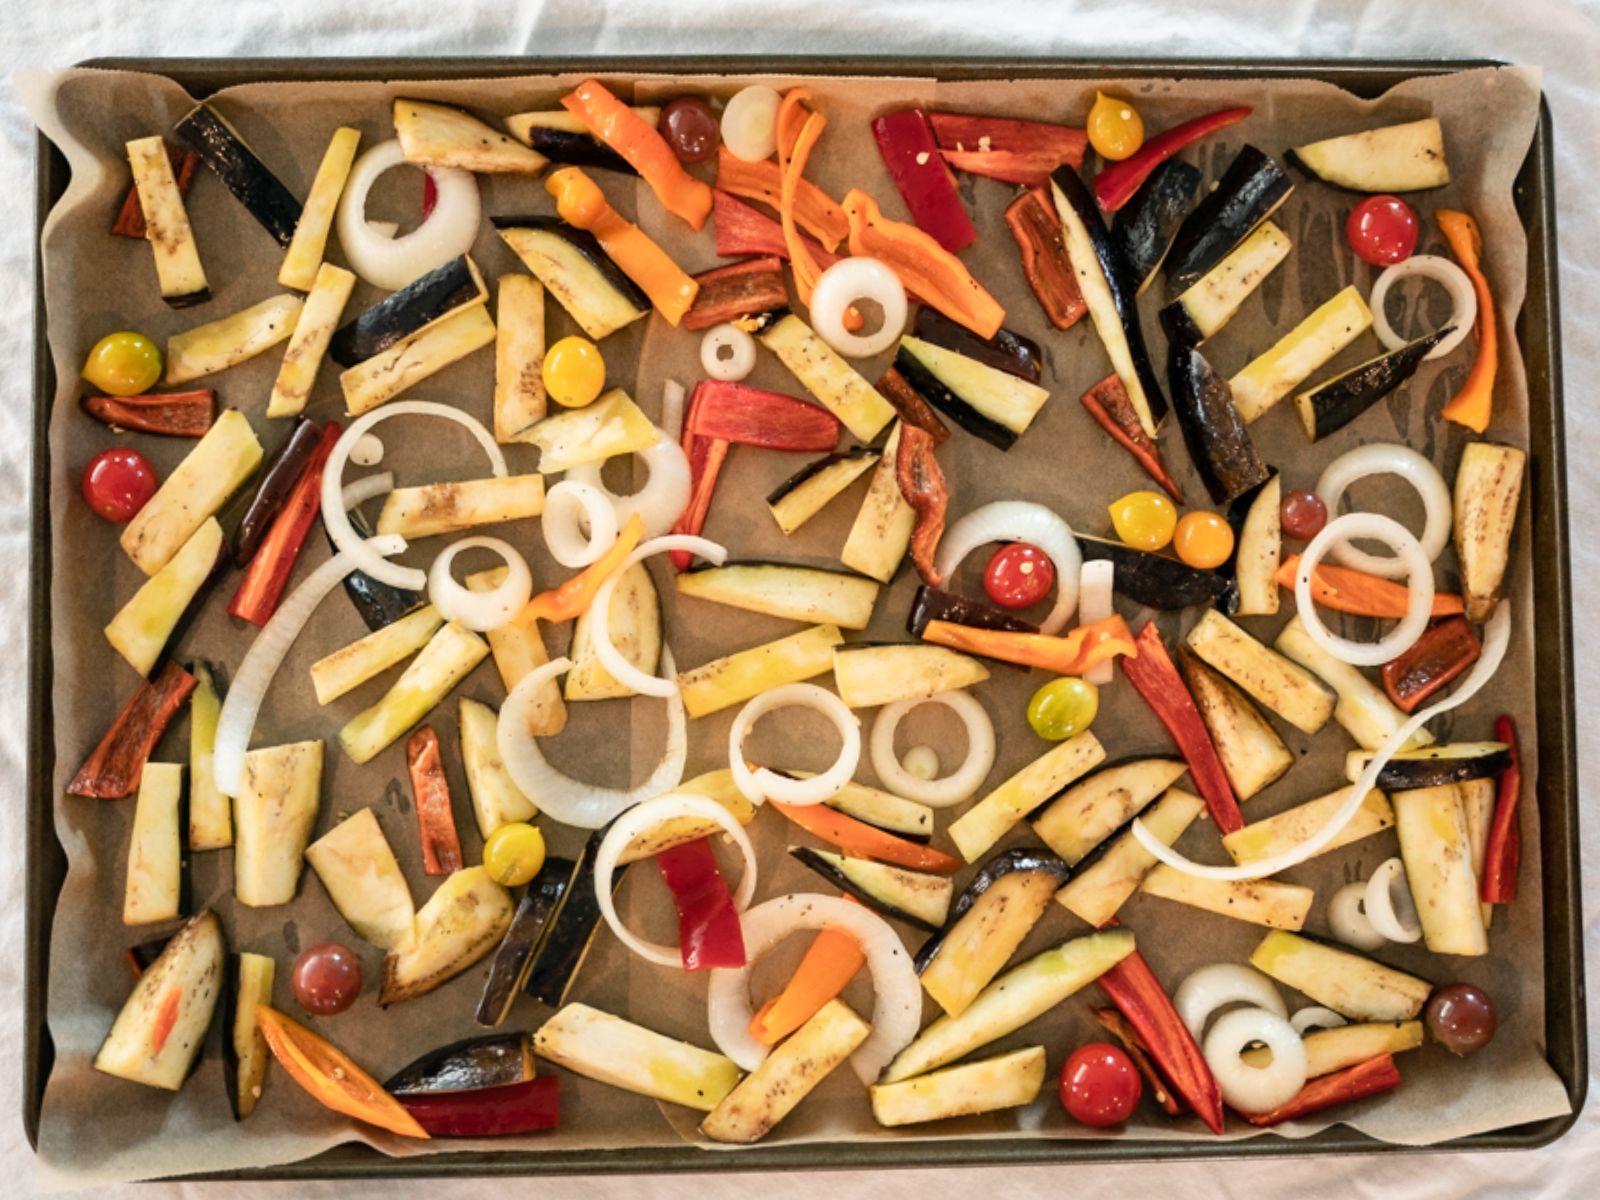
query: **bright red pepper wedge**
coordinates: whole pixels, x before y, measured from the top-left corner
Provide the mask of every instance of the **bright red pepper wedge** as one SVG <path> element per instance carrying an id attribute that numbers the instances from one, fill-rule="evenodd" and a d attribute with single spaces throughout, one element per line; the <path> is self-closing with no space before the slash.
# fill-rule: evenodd
<path id="1" fill-rule="evenodd" d="M 1436 622 L 1406 651 L 1382 666 L 1380 674 L 1385 692 L 1394 704 L 1408 714 L 1474 664 L 1481 655 L 1481 644 L 1469 621 L 1463 615 Z"/>
<path id="2" fill-rule="evenodd" d="M 791 805 L 769 800 L 767 804 L 800 828 L 832 844 L 852 857 L 865 858 L 910 869 L 944 873 L 954 873 L 964 865 L 962 859 L 894 835 L 825 805 Z"/>
<path id="3" fill-rule="evenodd" d="M 1100 987 L 1127 1019 L 1143 1048 L 1173 1088 L 1214 1132 L 1222 1133 L 1224 1119 L 1220 1088 L 1201 1050 L 1174 1007 L 1172 1001 L 1141 953 L 1136 949 L 1097 979 Z"/>
<path id="4" fill-rule="evenodd" d="M 698 231 L 712 211 L 711 187 L 687 173 L 674 152 L 659 132 L 596 80 L 588 79 L 560 101 L 564 107 L 582 120 L 592 134 L 628 162 L 649 185 L 663 206 Z"/>
<path id="5" fill-rule="evenodd" d="M 717 190 L 764 204 L 776 211 L 780 210 L 782 177 L 778 164 L 771 160 L 749 162 L 738 158 L 723 147 L 719 150 Z M 795 223 L 818 241 L 829 252 L 836 251 L 848 235 L 848 224 L 840 205 L 813 183 L 802 178 L 797 181 L 794 208 Z"/>
<path id="6" fill-rule="evenodd" d="M 559 1126 L 559 1084 L 556 1076 L 551 1075 L 500 1085 L 457 1091 L 422 1093 L 402 1097 L 399 1102 L 427 1133 L 436 1137 L 467 1137 L 511 1135 L 553 1129 Z"/>
<path id="7" fill-rule="evenodd" d="M 199 438 L 207 432 L 215 420 L 217 405 L 215 391 L 209 388 L 183 392 L 129 396 L 84 395 L 80 401 L 81 408 L 90 416 L 115 429 L 125 429 L 170 437 Z"/>
<path id="8" fill-rule="evenodd" d="M 726 881 L 718 869 L 709 838 L 700 839 L 664 850 L 655 856 L 655 860 L 676 902 L 680 920 L 680 945 L 684 970 L 691 971 L 713 968 L 735 968 L 745 966 L 746 956 L 740 919 Z"/>
<path id="9" fill-rule="evenodd" d="M 841 424 L 831 413 L 808 401 L 730 381 L 703 380 L 696 385 L 686 429 L 697 436 L 768 449 L 797 452 L 828 452 L 836 448 Z"/>
<path id="10" fill-rule="evenodd" d="M 1181 506 L 1184 502 L 1181 492 L 1164 464 L 1158 442 L 1146 432 L 1120 378 L 1113 373 L 1099 381 L 1081 396 L 1081 403 L 1107 433 L 1133 456 L 1146 473 Z"/>
<path id="11" fill-rule="evenodd" d="M 714 189 L 713 219 L 716 235 L 716 252 L 721 257 L 776 256 L 788 262 L 789 252 L 780 223 L 757 210 L 723 189 Z M 811 239 L 801 238 L 823 270 L 840 260 L 840 256 L 832 253 Z"/>
<path id="12" fill-rule="evenodd" d="M 963 206 L 950 171 L 942 157 L 927 117 L 921 109 L 912 108 L 884 114 L 871 120 L 871 128 L 881 157 L 915 224 L 935 238 L 948 252 L 957 252 L 976 241 L 979 234 Z"/>
<path id="13" fill-rule="evenodd" d="M 1309 1081 L 1296 1095 L 1277 1108 L 1265 1113 L 1239 1114 L 1250 1124 L 1264 1128 L 1319 1112 L 1336 1105 L 1361 1099 L 1394 1089 L 1400 1085 L 1401 1077 L 1391 1054 L 1383 1054 L 1350 1067 Z"/>
<path id="14" fill-rule="evenodd" d="M 141 240 L 146 238 L 147 229 L 136 185 L 131 183 L 111 229 L 112 234 Z M 187 195 L 200 160 L 197 152 L 192 150 L 180 151 L 169 143 L 166 147 L 169 159 L 180 195 Z"/>
<path id="15" fill-rule="evenodd" d="M 783 271 L 783 260 L 776 255 L 767 255 L 707 271 L 693 277 L 698 289 L 693 303 L 682 319 L 681 329 L 696 331 L 790 306 Z"/>
<path id="16" fill-rule="evenodd" d="M 1176 1117 L 1187 1111 L 1187 1107 L 1171 1088 L 1158 1070 L 1132 1025 L 1120 1011 L 1110 1006 L 1092 1009 L 1092 1015 L 1101 1026 L 1117 1038 L 1144 1079 L 1151 1097 L 1168 1116 Z"/>
<path id="17" fill-rule="evenodd" d="M 1480 898 L 1486 903 L 1507 904 L 1516 900 L 1521 854 L 1520 824 L 1518 811 L 1521 789 L 1520 754 L 1514 722 L 1509 715 L 1502 715 L 1495 721 L 1495 737 L 1509 747 L 1511 763 L 1499 776 L 1496 803 L 1488 836 Z"/>
<path id="18" fill-rule="evenodd" d="M 1057 164 L 1056 157 L 1047 153 L 1012 151 L 965 151 L 943 150 L 939 153 L 948 166 L 962 172 L 1030 188 L 1044 185 Z"/>
<path id="19" fill-rule="evenodd" d="M 1093 184 L 1097 203 L 1106 214 L 1115 212 L 1132 198 L 1149 175 L 1162 163 L 1196 141 L 1242 121 L 1253 113 L 1251 107 L 1237 107 L 1212 112 L 1175 126 L 1148 140 L 1130 157 L 1110 165 L 1098 173 Z"/>
<path id="20" fill-rule="evenodd" d="M 1138 655 L 1121 659 L 1124 673 L 1169 732 L 1188 765 L 1192 777 L 1221 833 L 1226 834 L 1242 829 L 1244 824 L 1235 795 L 1210 737 L 1187 688 L 1163 642 L 1153 620 L 1142 629 L 1136 639 Z"/>
<path id="21" fill-rule="evenodd" d="M 1067 165 L 1075 169 L 1081 165 L 1087 145 L 1087 135 L 1083 129 L 1047 123 L 979 115 L 933 111 L 927 118 L 940 150 L 961 153 L 996 153 L 1047 156 L 1050 165 L 1044 169 L 1046 175 L 1057 166 Z"/>
<path id="22" fill-rule="evenodd" d="M 945 477 L 934 455 L 937 441 L 928 431 L 914 424 L 902 424 L 896 463 L 896 476 L 902 496 L 917 515 L 910 545 L 910 556 L 921 578 L 934 587 L 942 586 L 943 580 L 934 565 L 935 551 L 944 530 L 949 495 Z"/>
<path id="23" fill-rule="evenodd" d="M 1061 330 L 1069 329 L 1085 315 L 1087 308 L 1066 250 L 1059 218 L 1048 195 L 1038 188 L 1032 188 L 1015 199 L 1005 210 L 1004 217 L 1018 247 L 1024 275 L 1037 301 L 1052 325 Z"/>
<path id="24" fill-rule="evenodd" d="M 719 474 L 728 452 L 730 442 L 698 435 L 693 432 L 696 410 L 703 398 L 698 386 L 688 402 L 680 441 L 690 465 L 692 485 L 690 503 L 672 530 L 679 534 L 698 535 L 703 528 Z M 675 570 L 687 569 L 694 557 L 689 551 L 675 550 L 668 553 Z"/>
<path id="25" fill-rule="evenodd" d="M 259 627 L 265 625 L 275 611 L 286 587 L 304 542 L 320 512 L 322 471 L 341 433 L 339 423 L 330 421 L 323 429 L 313 455 L 253 556 L 229 606 L 229 613 Z"/>
<path id="26" fill-rule="evenodd" d="M 154 678 L 143 681 L 65 789 L 68 795 L 102 799 L 121 799 L 133 794 L 140 786 L 143 765 L 175 715 L 199 682 L 175 662 L 168 662 Z"/>
<path id="27" fill-rule="evenodd" d="M 407 741 L 406 758 L 417 813 L 425 874 L 433 876 L 449 875 L 463 867 L 463 856 L 453 816 L 449 788 L 443 767 L 438 736 L 430 726 L 425 725 L 418 728 Z"/>

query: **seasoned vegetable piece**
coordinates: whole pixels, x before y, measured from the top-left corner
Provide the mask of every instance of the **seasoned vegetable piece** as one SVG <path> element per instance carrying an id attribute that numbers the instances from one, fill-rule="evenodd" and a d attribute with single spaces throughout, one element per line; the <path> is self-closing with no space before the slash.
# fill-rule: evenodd
<path id="1" fill-rule="evenodd" d="M 797 316 L 791 312 L 760 333 L 758 340 L 776 355 L 786 368 L 813 398 L 836 417 L 855 439 L 863 443 L 871 442 L 895 416 L 894 409 L 880 393 Z"/>
<path id="2" fill-rule="evenodd" d="M 347 126 L 334 130 L 312 183 L 308 197 L 297 222 L 278 276 L 278 281 L 282 286 L 303 291 L 312 291 L 323 262 L 327 239 L 360 142 L 360 131 Z"/>
<path id="3" fill-rule="evenodd" d="M 364 806 L 307 847 L 305 855 L 337 909 L 358 936 L 380 949 L 391 950 L 401 947 L 412 938 L 416 915 L 408 886 L 373 810 Z"/>
<path id="4" fill-rule="evenodd" d="M 490 878 L 482 866 L 461 869 L 448 877 L 416 914 L 414 937 L 389 951 L 385 958 L 379 1004 L 384 1006 L 427 993 L 473 965 L 496 946 L 509 926 L 514 910 L 508 892 Z"/>
<path id="5" fill-rule="evenodd" d="M 1466 614 L 1473 621 L 1486 620 L 1493 612 L 1509 560 L 1509 547 L 1515 527 L 1526 459 L 1525 451 L 1501 444 L 1474 441 L 1463 450 L 1454 485 L 1454 542 L 1461 565 Z"/>
<path id="6" fill-rule="evenodd" d="M 1236 862 L 1241 864 L 1262 860 L 1284 852 L 1301 843 L 1323 826 L 1348 798 L 1349 788 L 1342 788 L 1245 826 L 1223 837 L 1223 845 Z M 1394 824 L 1394 814 L 1388 799 L 1380 790 L 1370 790 L 1353 817 L 1321 852 L 1327 853 L 1383 831 Z"/>
<path id="7" fill-rule="evenodd" d="M 312 664 L 310 674 L 318 704 L 327 704 L 400 662 L 425 646 L 444 621 L 442 615 L 430 603 L 334 652 Z"/>
<path id="8" fill-rule="evenodd" d="M 875 1084 L 869 1088 L 874 1117 L 881 1126 L 894 1127 L 1016 1108 L 1032 1104 L 1042 1088 L 1046 1070 L 1046 1052 L 1043 1046 L 1032 1046 L 997 1056 L 946 1068 L 897 1083 Z"/>
<path id="9" fill-rule="evenodd" d="M 425 717 L 490 652 L 487 643 L 454 621 L 441 626 L 404 672 L 379 701 L 350 720 L 339 732 L 340 744 L 355 762 L 365 764 Z"/>
<path id="10" fill-rule="evenodd" d="M 1401 192 L 1428 189 L 1448 184 L 1450 177 L 1440 123 L 1436 117 L 1329 138 L 1294 148 L 1286 155 L 1290 162 L 1325 183 L 1358 192 L 1371 193 Z"/>
<path id="11" fill-rule="evenodd" d="M 462 763 L 480 835 L 486 839 L 503 825 L 529 820 L 537 814 L 536 806 L 516 787 L 499 754 L 497 737 L 498 715 L 491 707 L 464 696 L 460 702 L 458 725 L 460 733 Z"/>
<path id="12" fill-rule="evenodd" d="M 841 698 L 852 708 L 878 707 L 907 699 L 922 699 L 944 691 L 971 686 L 988 678 L 990 670 L 977 660 L 937 646 L 916 643 L 900 644 L 847 643 L 834 647 L 833 666 L 836 687 Z"/>
<path id="13" fill-rule="evenodd" d="M 475 304 L 461 310 L 396 343 L 388 349 L 345 370 L 339 377 L 347 412 L 353 416 L 370 411 L 474 352 L 494 343 L 498 331 L 484 304 Z"/>
<path id="14" fill-rule="evenodd" d="M 1234 402 L 1242 420 L 1248 423 L 1255 421 L 1372 326 L 1372 315 L 1356 286 L 1351 284 L 1312 312 L 1270 348 L 1249 363 L 1230 379 Z"/>
<path id="15" fill-rule="evenodd" d="M 532 518 L 543 513 L 545 489 L 543 475 L 534 473 L 394 489 L 387 497 L 375 524 L 378 534 L 398 534 L 408 540 L 462 531 L 477 526 Z"/>
<path id="16" fill-rule="evenodd" d="M 949 827 L 949 835 L 968 862 L 975 861 L 1014 825 L 1026 817 L 1064 787 L 1104 760 L 1104 748 L 1091 732 L 1084 732 L 1056 746 L 1017 773 L 970 808 Z"/>
<path id="17" fill-rule="evenodd" d="M 289 903 L 295 897 L 306 848 L 320 808 L 323 742 L 314 740 L 249 751 L 245 756 L 243 783 L 235 802 L 234 892 L 239 902 L 256 908 Z"/>
<path id="18" fill-rule="evenodd" d="M 167 343 L 165 384 L 175 385 L 229 369 L 262 353 L 292 336 L 305 304 L 301 297 L 284 294 L 267 299 L 231 315 L 171 336 Z"/>
<path id="19" fill-rule="evenodd" d="M 1316 733 L 1334 713 L 1334 698 L 1309 671 L 1276 653 L 1215 610 L 1209 610 L 1188 634 L 1187 643 L 1194 653 L 1275 714 L 1306 733 Z"/>
<path id="20" fill-rule="evenodd" d="M 243 1120 L 252 1113 L 261 1096 L 270 1053 L 255 1016 L 261 1006 L 271 1006 L 276 963 L 271 957 L 249 952 L 242 952 L 232 957 L 229 985 L 225 993 L 223 1042 L 225 1074 L 229 1085 L 229 1098 L 236 1120 Z"/>
<path id="21" fill-rule="evenodd" d="M 269 418 L 296 416 L 304 411 L 336 326 L 355 285 L 356 277 L 352 272 L 330 263 L 323 263 L 317 270 L 304 305 L 296 322 L 269 399 L 266 414 Z"/>
<path id="22" fill-rule="evenodd" d="M 916 512 L 905 499 L 898 484 L 897 463 L 901 434 L 900 422 L 896 422 L 886 440 L 858 514 L 852 525 L 840 558 L 845 567 L 883 583 L 888 583 L 894 578 L 907 551 L 916 522 Z"/>
<path id="23" fill-rule="evenodd" d="M 518 443 L 527 430 L 547 415 L 547 398 L 542 371 L 545 354 L 545 291 L 536 278 L 509 273 L 498 280 L 496 323 L 497 328 L 493 428 L 497 443 Z"/>
<path id="24" fill-rule="evenodd" d="M 454 168 L 479 173 L 539 174 L 548 163 L 546 157 L 466 112 L 450 106 L 416 100 L 395 99 L 392 110 L 393 125 L 407 162 Z"/>
<path id="25" fill-rule="evenodd" d="M 210 289 L 187 215 L 184 200 L 163 140 L 158 135 L 128 142 L 126 148 L 145 228 L 143 235 L 152 247 L 161 298 L 174 308 L 199 304 L 210 298 Z"/>
<path id="26" fill-rule="evenodd" d="M 1267 935 L 1250 957 L 1250 963 L 1270 977 L 1353 1020 L 1372 1021 L 1408 1021 L 1418 1016 L 1432 989 L 1429 983 L 1349 951 L 1290 932 L 1275 931 Z"/>
<path id="27" fill-rule="evenodd" d="M 819 625 L 781 639 L 738 652 L 679 674 L 678 680 L 689 717 L 699 717 L 742 702 L 774 687 L 811 678 L 831 670 L 833 665 L 833 648 L 844 641 L 836 626 Z"/>
<path id="28" fill-rule="evenodd" d="M 110 644 L 140 675 L 147 675 L 155 665 L 172 634 L 215 573 L 223 553 L 223 532 L 215 517 L 208 517 L 166 564 L 149 578 L 103 630 Z"/>
<path id="29" fill-rule="evenodd" d="M 1032 823 L 1040 839 L 1072 866 L 1082 861 L 1092 850 L 1174 784 L 1187 768 L 1180 758 L 1142 758 L 1108 765 L 1062 791 Z"/>
<path id="30" fill-rule="evenodd" d="M 742 1076 L 737 1066 L 723 1055 L 675 1040 L 584 1004 L 568 1004 L 546 1021 L 533 1036 L 537 1055 L 583 1076 L 659 1100 L 711 1113 L 732 1090 Z"/>
<path id="31" fill-rule="evenodd" d="M 836 625 L 842 629 L 862 630 L 868 625 L 880 586 L 876 581 L 851 573 L 805 566 L 763 562 L 729 562 L 721 566 L 705 566 L 677 575 L 678 594 L 785 619 Z"/>
<path id="32" fill-rule="evenodd" d="M 224 980 L 227 948 L 220 922 L 214 913 L 206 911 L 191 919 L 168 944 L 156 961 L 143 973 L 118 1015 L 94 1059 L 94 1067 L 102 1072 L 148 1086 L 173 1091 L 180 1089 L 202 1047 Z"/>
<path id="33" fill-rule="evenodd" d="M 183 765 L 174 763 L 148 763 L 143 771 L 130 835 L 122 917 L 123 924 L 133 926 L 175 919 L 181 912 L 183 884 Z"/>
<path id="34" fill-rule="evenodd" d="M 1095 928 L 1106 926 L 1158 861 L 1136 840 L 1131 829 L 1102 844 L 1102 849 L 1080 861 L 1071 880 L 1056 893 L 1058 902 Z M 1147 830 L 1166 845 L 1172 845 L 1205 809 L 1204 800 L 1175 786 L 1139 815 Z"/>

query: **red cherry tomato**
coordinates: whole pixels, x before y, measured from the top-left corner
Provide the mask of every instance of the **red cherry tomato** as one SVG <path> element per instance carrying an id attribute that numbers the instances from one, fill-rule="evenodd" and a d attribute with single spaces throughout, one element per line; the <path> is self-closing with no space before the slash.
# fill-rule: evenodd
<path id="1" fill-rule="evenodd" d="M 1132 1114 L 1142 1094 L 1143 1082 L 1131 1059 L 1121 1048 L 1105 1043 L 1088 1043 L 1075 1050 L 1063 1067 L 1059 1086 L 1062 1103 L 1069 1115 L 1081 1124 L 1097 1128 L 1121 1124 Z"/>
<path id="2" fill-rule="evenodd" d="M 83 472 L 81 486 L 84 499 L 97 514 L 110 521 L 121 523 L 131 520 L 157 491 L 156 474 L 148 460 L 137 451 L 125 448 L 115 448 L 101 453 L 90 460 Z"/>
<path id="3" fill-rule="evenodd" d="M 348 1009 L 359 996 L 362 986 L 362 971 L 360 962 L 349 949 L 339 943 L 329 942 L 313 946 L 301 952 L 294 965 L 291 977 L 291 989 L 298 1003 L 308 1012 L 318 1015 L 335 1015 Z"/>
<path id="4" fill-rule="evenodd" d="M 1419 235 L 1419 223 L 1414 210 L 1404 201 L 1394 195 L 1376 195 L 1368 198 L 1355 207 L 1347 220 L 1346 231 L 1347 240 L 1357 256 L 1368 263 L 1379 266 L 1393 265 L 1409 258 L 1415 250 Z"/>
<path id="5" fill-rule="evenodd" d="M 1055 579 L 1055 570 L 1052 561 L 1041 549 L 1028 543 L 1016 542 L 1002 546 L 990 559 L 983 576 L 983 586 L 990 600 L 1004 608 L 1023 608 L 1042 600 L 1048 595 Z"/>
<path id="6" fill-rule="evenodd" d="M 1314 492 L 1298 490 L 1287 493 L 1280 506 L 1280 517 L 1282 532 L 1290 538 L 1303 541 L 1310 541 L 1320 532 L 1327 522 L 1328 514 L 1324 501 Z"/>

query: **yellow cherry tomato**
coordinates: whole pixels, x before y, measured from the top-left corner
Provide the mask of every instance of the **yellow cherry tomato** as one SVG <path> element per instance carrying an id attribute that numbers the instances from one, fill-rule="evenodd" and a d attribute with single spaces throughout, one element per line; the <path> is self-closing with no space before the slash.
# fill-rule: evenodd
<path id="1" fill-rule="evenodd" d="M 1173 540 L 1173 546 L 1179 558 L 1185 563 L 1196 568 L 1209 569 L 1221 566 L 1232 553 L 1235 540 L 1233 530 L 1224 518 L 1215 513 L 1203 511 L 1193 511 L 1186 514 L 1178 521 Z"/>
<path id="2" fill-rule="evenodd" d="M 600 349 L 592 342 L 579 336 L 568 336 L 556 342 L 546 353 L 542 367 L 542 375 L 547 395 L 559 405 L 570 408 L 582 408 L 593 402 L 602 392 L 605 382 L 605 365 Z"/>
<path id="3" fill-rule="evenodd" d="M 1137 152 L 1144 143 L 1144 127 L 1139 114 L 1128 101 L 1098 92 L 1087 119 L 1086 130 L 1089 142 L 1101 157 L 1111 161 L 1122 161 Z"/>
<path id="4" fill-rule="evenodd" d="M 162 353 L 150 338 L 137 332 L 123 331 L 106 335 L 90 350 L 81 376 L 92 385 L 111 395 L 126 396 L 142 394 L 159 381 L 162 370 Z"/>
<path id="5" fill-rule="evenodd" d="M 1150 491 L 1140 491 L 1127 494 L 1108 507 L 1115 532 L 1124 543 L 1139 550 L 1158 551 L 1167 546 L 1172 539 L 1177 522 L 1176 508 L 1166 496 Z"/>
<path id="6" fill-rule="evenodd" d="M 546 850 L 542 833 L 534 826 L 520 821 L 501 826 L 493 832 L 485 843 L 483 864 L 490 877 L 505 887 L 516 887 L 528 883 L 544 865 Z"/>

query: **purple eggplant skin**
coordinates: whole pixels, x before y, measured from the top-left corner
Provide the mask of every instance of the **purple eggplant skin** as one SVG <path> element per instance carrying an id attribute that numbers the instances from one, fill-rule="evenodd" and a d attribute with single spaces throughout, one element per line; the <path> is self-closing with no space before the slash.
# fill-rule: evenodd
<path id="1" fill-rule="evenodd" d="M 232 548 L 232 559 L 236 567 L 243 568 L 249 563 L 315 453 L 323 431 L 313 422 L 301 416 L 261 474 L 255 491 L 235 532 Z"/>
<path id="2" fill-rule="evenodd" d="M 1113 221 L 1111 236 L 1121 250 L 1139 294 L 1146 289 L 1166 257 L 1178 230 L 1202 183 L 1203 175 L 1198 168 L 1179 159 L 1170 159 L 1154 171 L 1128 203 L 1118 210 Z"/>
<path id="3" fill-rule="evenodd" d="M 340 328 L 329 343 L 329 354 L 343 366 L 351 367 L 376 355 L 479 296 L 479 279 L 466 256 L 462 255 L 432 270 L 380 301 Z"/>
<path id="4" fill-rule="evenodd" d="M 630 175 L 637 175 L 635 168 L 613 150 L 586 134 L 532 125 L 527 131 L 527 144 L 554 163 L 608 170 Z"/>
<path id="5" fill-rule="evenodd" d="M 527 976 L 572 881 L 578 864 L 572 860 L 552 856 L 547 859 L 522 896 L 509 927 L 493 957 L 475 1015 L 480 1026 L 495 1027 L 504 1021 Z"/>
<path id="6" fill-rule="evenodd" d="M 404 589 L 376 580 L 360 571 L 351 571 L 343 581 L 345 592 L 369 629 L 375 632 L 395 622 L 421 605 L 425 598 L 422 592 Z M 375 534 L 372 525 L 358 508 L 351 508 L 347 514 L 355 532 L 365 539 Z M 330 536 L 329 545 L 334 546 Z"/>
<path id="7" fill-rule="evenodd" d="M 918 587 L 908 611 L 906 629 L 914 637 L 920 637 L 930 622 L 937 620 L 980 629 L 1021 633 L 1039 633 L 1038 626 L 983 600 L 962 596 L 924 584 Z"/>
<path id="8" fill-rule="evenodd" d="M 855 445 L 843 450 L 832 453 L 808 463 L 777 486 L 765 499 L 769 505 L 775 504 L 829 467 L 848 460 L 865 457 L 878 452 L 868 447 Z"/>
<path id="9" fill-rule="evenodd" d="M 1030 847 L 1020 847 L 1004 851 L 983 863 L 973 878 L 953 903 L 944 926 L 923 943 L 914 956 L 913 967 L 918 974 L 925 970 L 940 950 L 951 930 L 968 913 L 983 894 L 999 879 L 1016 871 L 1044 872 L 1054 877 L 1058 888 L 1069 880 L 1074 871 L 1064 860 L 1050 852 Z"/>
<path id="10" fill-rule="evenodd" d="M 902 348 L 897 353 L 893 367 L 922 398 L 966 431 L 1003 451 L 1010 449 L 1019 436 L 1016 432 L 982 414 L 964 399 L 949 388 Z"/>
<path id="11" fill-rule="evenodd" d="M 1224 504 L 1268 479 L 1269 473 L 1235 407 L 1228 382 L 1214 370 L 1198 348 L 1174 341 L 1169 348 L 1169 381 L 1176 416 L 1192 460 L 1214 503 Z"/>
<path id="12" fill-rule="evenodd" d="M 651 310 L 652 305 L 647 295 L 616 264 L 604 250 L 595 236 L 587 231 L 581 230 L 558 218 L 546 215 L 491 217 L 491 223 L 495 229 L 522 228 L 540 231 L 559 238 L 574 248 L 603 278 L 608 284 L 638 308 L 645 311 Z"/>
<path id="13" fill-rule="evenodd" d="M 919 309 L 913 328 L 914 336 L 1037 385 L 1043 374 L 1042 352 L 1036 341 L 1002 327 L 992 338 L 983 338 L 929 305 Z"/>
<path id="14" fill-rule="evenodd" d="M 197 153 L 208 168 L 212 170 L 235 197 L 283 248 L 287 249 L 302 214 L 302 205 L 287 188 L 261 161 L 224 119 L 202 102 L 173 127 L 175 135 Z"/>
<path id="15" fill-rule="evenodd" d="M 1356 419 L 1412 377 L 1429 351 L 1453 330 L 1451 326 L 1416 339 L 1397 349 L 1362 363 L 1296 397 L 1296 403 L 1308 435 L 1313 442 L 1338 431 Z"/>
<path id="16" fill-rule="evenodd" d="M 810 847 L 791 847 L 789 852 L 792 857 L 847 894 L 884 916 L 899 921 L 935 935 L 939 930 L 929 922 L 903 910 L 887 899 L 877 896 L 847 876 Z"/>
<path id="17" fill-rule="evenodd" d="M 521 1082 L 534 1076 L 534 1061 L 530 1035 L 524 1031 L 495 1034 L 460 1040 L 429 1052 L 403 1067 L 384 1083 L 384 1089 L 393 1096 L 400 1097 L 470 1090 Z"/>
<path id="18" fill-rule="evenodd" d="M 1207 273 L 1277 209 L 1293 190 L 1293 183 L 1278 164 L 1254 146 L 1246 145 L 1237 153 L 1214 190 L 1199 203 L 1179 227 L 1168 252 L 1164 268 L 1170 298 L 1175 299 Z"/>
<path id="19" fill-rule="evenodd" d="M 526 995 L 552 1008 L 560 1007 L 567 997 L 597 932 L 601 917 L 596 891 L 594 860 L 608 826 L 593 832 L 580 853 L 565 895 L 550 920 L 524 986 Z M 615 870 L 612 886 L 614 893 L 628 869 L 626 865 Z"/>
<path id="20" fill-rule="evenodd" d="M 1138 550 L 1119 542 L 1077 534 L 1076 539 L 1085 560 L 1109 560 L 1114 564 L 1113 589 L 1142 606 L 1162 611 L 1175 611 L 1194 606 L 1213 605 L 1226 614 L 1236 611 L 1238 600 L 1232 580 L 1219 573 L 1190 566 L 1174 558 Z"/>

